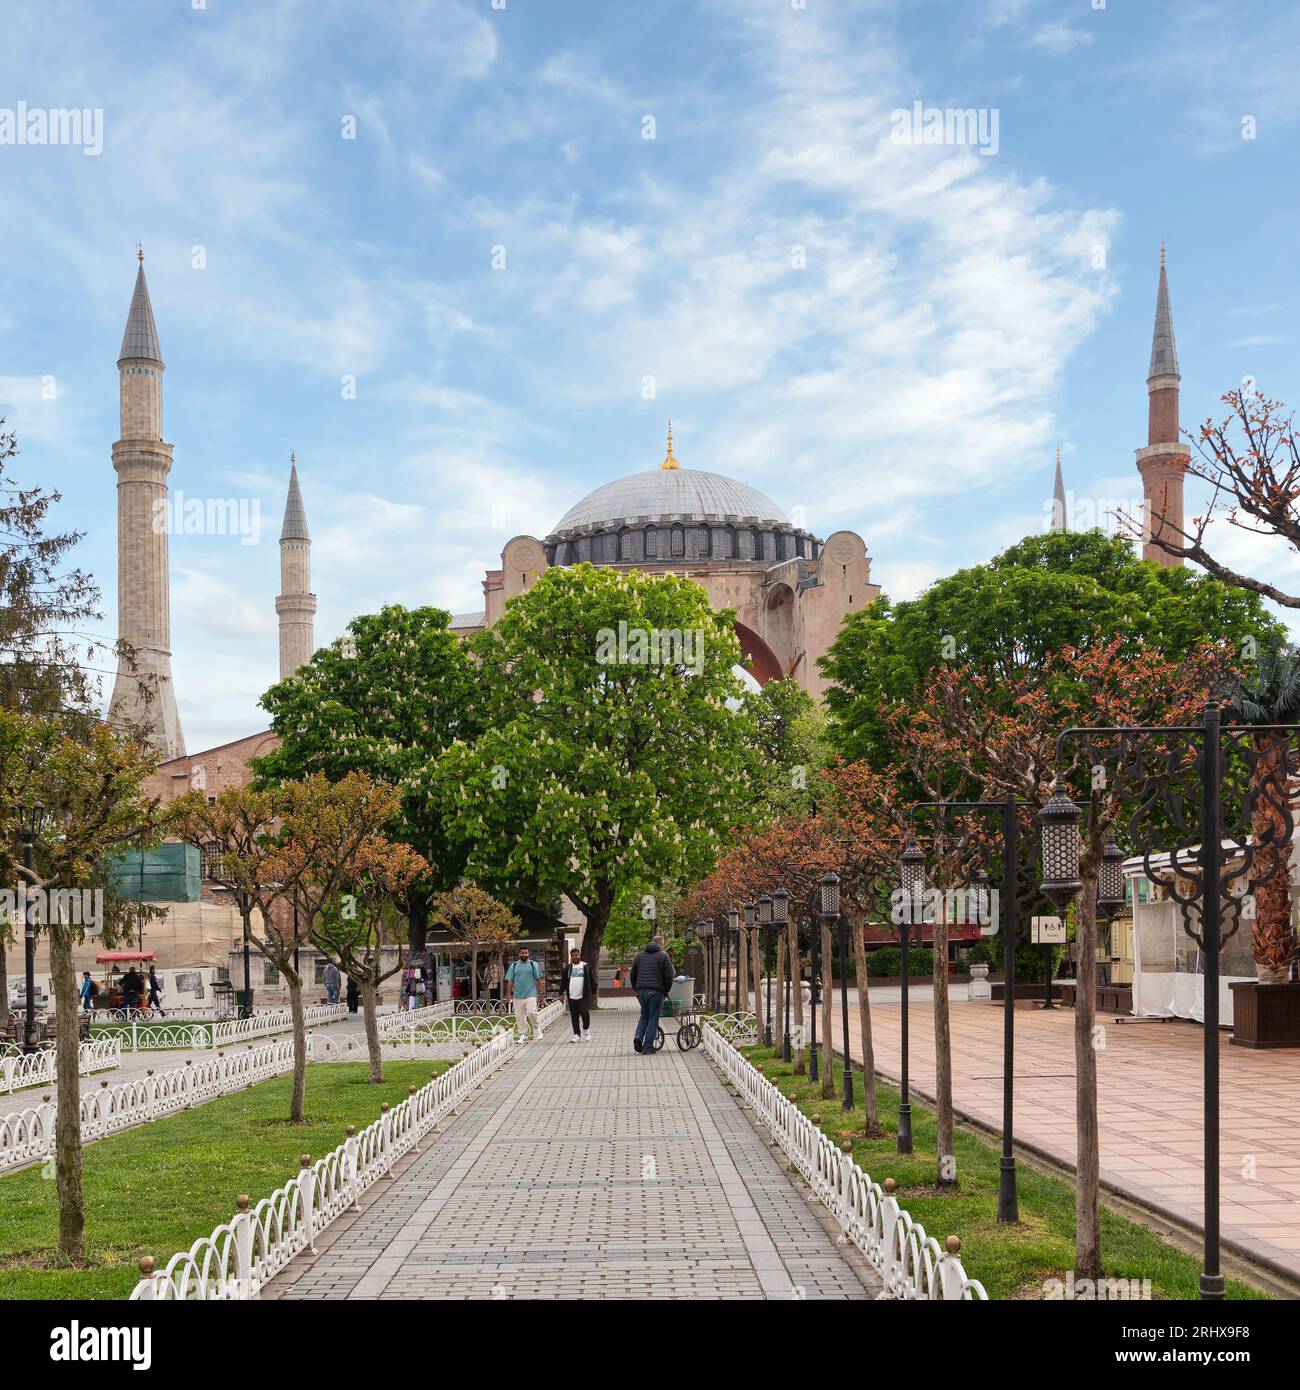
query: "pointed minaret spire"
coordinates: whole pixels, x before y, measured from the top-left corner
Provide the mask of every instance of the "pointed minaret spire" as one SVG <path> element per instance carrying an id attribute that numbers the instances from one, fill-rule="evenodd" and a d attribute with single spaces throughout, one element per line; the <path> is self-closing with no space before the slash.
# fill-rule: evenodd
<path id="1" fill-rule="evenodd" d="M 1145 514 L 1144 525 L 1148 533 L 1143 546 L 1143 558 L 1171 566 L 1182 562 L 1153 543 L 1151 536 L 1161 536 L 1168 526 L 1170 541 L 1180 542 L 1184 518 L 1183 492 L 1185 475 L 1190 457 L 1190 446 L 1180 441 L 1179 420 L 1180 369 L 1177 355 L 1166 265 L 1165 247 L 1162 243 L 1155 317 L 1148 375 L 1148 446 L 1137 451 L 1138 468 L 1143 481 Z"/>
<path id="2" fill-rule="evenodd" d="M 109 707 L 109 721 L 144 737 L 161 759 L 183 756 L 184 744 L 170 670 L 169 557 L 170 518 L 168 476 L 172 465 L 172 446 L 163 441 L 163 362 L 143 267 L 143 252 L 137 243 L 138 270 L 119 357 L 120 437 L 111 450 L 117 476 L 118 556 L 118 629 L 122 650 Z"/>
<path id="3" fill-rule="evenodd" d="M 311 592 L 310 569 L 310 539 L 296 467 L 296 451 L 291 451 L 291 469 L 280 541 L 281 563 L 281 593 L 276 600 L 276 611 L 279 618 L 280 680 L 288 679 L 300 667 L 310 661 L 314 651 L 314 616 L 317 606 L 316 596 Z"/>
<path id="4" fill-rule="evenodd" d="M 1061 461 L 1061 447 L 1059 443 L 1056 452 L 1056 462 L 1051 525 L 1050 529 L 1054 532 L 1064 532 L 1068 530 L 1067 519 L 1066 500 Z"/>
<path id="5" fill-rule="evenodd" d="M 661 470 L 675 470 L 679 468 L 679 464 L 674 455 L 671 420 L 669 420 L 667 435 L 667 454 L 661 465 Z"/>

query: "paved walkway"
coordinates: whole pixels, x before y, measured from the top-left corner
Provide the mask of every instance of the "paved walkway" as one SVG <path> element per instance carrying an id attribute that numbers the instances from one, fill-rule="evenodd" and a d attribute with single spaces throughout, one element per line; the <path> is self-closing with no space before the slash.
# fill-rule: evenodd
<path id="1" fill-rule="evenodd" d="M 1098 1013 L 1103 1045 L 1097 1053 L 1101 1173 L 1104 1184 L 1199 1228 L 1203 1223 L 1203 1029 L 1190 1022 L 1116 1021 L 1115 1014 Z M 1221 1217 L 1223 1237 L 1300 1277 L 1300 1065 L 1294 1052 L 1231 1047 L 1227 1031 L 1221 1033 Z M 1016 1138 L 1073 1167 L 1076 1152 L 1073 1009 L 1016 1008 Z M 971 1002 L 951 1004 L 954 1106 L 961 1113 L 1001 1132 L 1003 1010 L 1000 1004 Z M 931 1002 L 912 996 L 910 1018 L 910 1069 L 913 1085 L 928 1097 L 934 1095 L 934 1035 Z M 872 1031 L 877 1068 L 890 1080 L 899 1076 L 899 1004 L 880 1002 L 872 990 Z M 850 1017 L 850 1039 L 855 1058 L 861 1058 L 856 1010 Z M 838 1011 L 834 1039 L 839 1047 Z"/>
<path id="2" fill-rule="evenodd" d="M 262 1293 L 264 1298 L 362 1299 L 541 1298 L 867 1298 L 879 1291 L 879 1281 L 854 1250 L 837 1247 L 834 1228 L 723 1084 L 702 1049 L 683 1055 L 670 1037 L 663 1052 L 644 1060 L 630 1049 L 636 1011 L 623 1002 L 593 1014 L 593 1042 L 571 1045 L 567 1020 L 506 1067 L 402 1168 L 366 1196 L 362 1213 L 341 1218 L 319 1238 L 317 1256 L 300 1256 Z"/>

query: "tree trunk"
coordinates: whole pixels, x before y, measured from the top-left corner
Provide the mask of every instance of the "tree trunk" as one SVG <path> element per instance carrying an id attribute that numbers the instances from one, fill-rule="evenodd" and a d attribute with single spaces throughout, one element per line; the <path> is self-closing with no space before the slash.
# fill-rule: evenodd
<path id="1" fill-rule="evenodd" d="M 823 920 L 821 926 L 821 954 L 823 979 L 822 992 L 822 1073 L 821 1096 L 826 1099 L 834 1099 L 837 1093 L 834 1076 L 833 1057 L 833 1000 L 832 935 L 829 921 Z M 847 985 L 847 962 L 841 962 L 842 988 Z"/>
<path id="2" fill-rule="evenodd" d="M 293 1080 L 289 1120 L 293 1123 L 302 1123 L 305 1118 L 305 1079 L 307 1045 L 304 1012 L 302 981 L 301 976 L 287 963 L 279 968 L 288 983 L 294 1052 Z"/>
<path id="3" fill-rule="evenodd" d="M 376 1002 L 376 986 L 368 977 L 361 982 L 361 989 L 365 1035 L 370 1068 L 369 1081 L 375 1085 L 384 1081 L 381 1045 L 377 1025 Z M 295 1085 L 297 1079 L 295 1069 Z"/>
<path id="4" fill-rule="evenodd" d="M 737 972 L 737 1011 L 740 1015 L 747 1011 L 748 1003 L 748 986 L 747 935 L 742 928 L 738 933 L 736 962 Z"/>
<path id="5" fill-rule="evenodd" d="M 763 964 L 761 952 L 759 928 L 755 927 L 751 931 L 749 954 L 751 968 L 755 1016 L 757 1023 L 757 1039 L 761 1044 L 762 1036 L 762 990 Z"/>
<path id="6" fill-rule="evenodd" d="M 478 949 L 476 945 L 471 945 L 471 999 L 474 1005 L 477 1005 L 479 994 L 478 984 L 479 980 L 477 969 Z"/>
<path id="7" fill-rule="evenodd" d="M 933 926 L 933 1008 L 936 1066 L 936 1181 L 939 1186 L 952 1186 L 957 1182 L 952 1091 L 952 1054 L 949 1010 L 948 957 L 948 926 L 944 912 L 940 911 Z"/>
<path id="8" fill-rule="evenodd" d="M 56 1075 L 57 1087 L 55 1147 L 60 1253 L 71 1261 L 80 1262 L 84 1255 L 85 1218 L 82 1165 L 78 1003 L 73 956 L 72 929 L 52 924 L 46 928 L 56 1016 Z"/>
<path id="9" fill-rule="evenodd" d="M 771 999 L 773 1022 L 773 1040 L 774 1050 L 780 1055 L 783 1050 L 783 1037 L 785 1022 L 784 1010 L 787 946 L 784 933 L 776 938 L 776 956 L 774 984 L 774 993 Z"/>
<path id="10" fill-rule="evenodd" d="M 1285 783 L 1286 738 L 1278 735 L 1256 735 L 1253 740 L 1258 759 L 1252 777 L 1256 797 L 1252 811 L 1252 832 L 1257 847 L 1249 885 L 1254 901 L 1255 916 L 1252 925 L 1252 951 L 1259 984 L 1286 984 L 1297 948 L 1292 921 L 1290 889 L 1291 842 L 1282 809 L 1288 792 Z"/>
<path id="11" fill-rule="evenodd" d="M 862 1060 L 862 1077 L 868 1129 L 878 1126 L 878 1108 L 876 1092 L 876 1076 L 874 1066 L 874 1051 L 869 1001 L 867 962 L 864 934 L 861 924 L 856 924 L 850 919 L 850 929 L 852 934 L 858 995 Z"/>
<path id="12" fill-rule="evenodd" d="M 425 949 L 428 929 L 428 893 L 412 890 L 408 895 L 408 945 L 412 954 L 419 954 Z"/>
<path id="13" fill-rule="evenodd" d="M 1096 1054 L 1099 1041 L 1096 1025 L 1096 911 L 1097 869 L 1084 866 L 1081 872 L 1082 892 L 1075 905 L 1077 966 L 1075 1018 L 1077 1168 L 1076 1183 L 1076 1277 L 1098 1279 L 1102 1274 L 1099 1204 L 1099 1143 Z"/>
<path id="14" fill-rule="evenodd" d="M 796 1075 L 806 1075 L 805 1046 L 805 1031 L 801 984 L 801 961 L 798 940 L 798 924 L 792 920 L 788 927 L 790 943 L 790 967 L 793 1023 L 792 1029 L 795 1046 L 793 1056 L 793 1070 Z"/>
<path id="15" fill-rule="evenodd" d="M 605 901 L 605 894 L 603 890 L 596 902 L 592 904 L 589 910 L 584 909 L 587 921 L 581 946 L 581 958 L 594 979 L 598 980 L 599 958 L 609 914 L 609 906 Z"/>
<path id="16" fill-rule="evenodd" d="M 0 929 L 0 1035 L 7 1030 L 10 1020 L 9 991 L 7 967 L 7 943 L 4 937 L 3 929 Z"/>

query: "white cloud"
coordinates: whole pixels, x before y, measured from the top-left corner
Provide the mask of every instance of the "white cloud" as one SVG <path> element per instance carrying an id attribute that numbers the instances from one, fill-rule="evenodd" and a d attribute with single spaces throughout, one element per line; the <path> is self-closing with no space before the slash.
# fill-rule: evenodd
<path id="1" fill-rule="evenodd" d="M 1061 19 L 1056 19 L 1037 27 L 1031 35 L 1029 41 L 1031 45 L 1055 53 L 1065 53 L 1080 45 L 1091 43 L 1094 35 Z"/>

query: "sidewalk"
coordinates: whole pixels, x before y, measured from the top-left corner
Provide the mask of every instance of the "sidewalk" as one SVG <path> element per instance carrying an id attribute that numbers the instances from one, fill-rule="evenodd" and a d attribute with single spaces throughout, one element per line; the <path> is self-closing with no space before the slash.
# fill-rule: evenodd
<path id="1" fill-rule="evenodd" d="M 1203 1226 L 1203 1031 L 1190 1022 L 1115 1021 L 1115 1014 L 1098 1014 L 1103 1030 L 1097 1054 L 1101 1174 L 1103 1183 L 1196 1227 Z M 1294 1053 L 1230 1047 L 1227 1031 L 1221 1033 L 1221 1217 L 1223 1238 L 1300 1277 L 1300 1062 Z M 1074 1010 L 1019 1007 L 1015 1010 L 1015 1138 L 1072 1168 L 1075 1161 Z M 951 1004 L 954 1106 L 958 1113 L 1001 1132 L 1003 1007 L 977 1002 Z M 910 1012 L 910 1077 L 917 1092 L 933 1097 L 935 1086 L 933 1010 L 930 1001 L 912 997 Z M 876 1064 L 883 1078 L 895 1083 L 899 1074 L 899 1004 L 879 1002 L 872 991 L 872 1030 Z M 850 1041 L 855 1061 L 862 1057 L 856 1008 L 850 1016 Z M 837 994 L 834 1044 L 841 1050 Z"/>
<path id="2" fill-rule="evenodd" d="M 702 1051 L 679 1052 L 670 1022 L 665 1050 L 648 1059 L 630 1049 L 637 1010 L 620 1001 L 593 1014 L 593 1042 L 572 1045 L 566 1020 L 516 1058 L 389 1182 L 368 1193 L 361 1213 L 341 1218 L 319 1239 L 317 1256 L 301 1255 L 263 1291 L 263 1298 L 392 1299 L 869 1298 L 879 1291 L 879 1280 L 854 1251 L 836 1247 L 835 1231 L 725 1087 Z"/>

